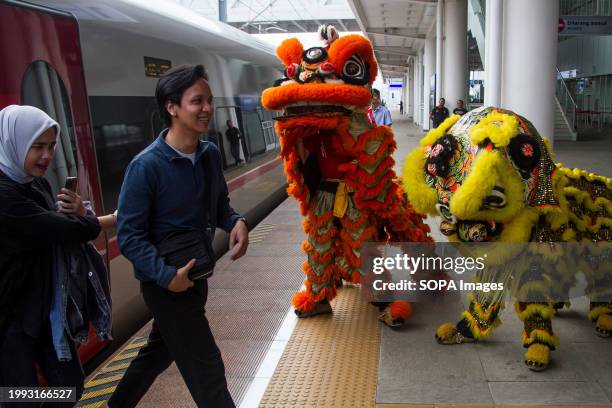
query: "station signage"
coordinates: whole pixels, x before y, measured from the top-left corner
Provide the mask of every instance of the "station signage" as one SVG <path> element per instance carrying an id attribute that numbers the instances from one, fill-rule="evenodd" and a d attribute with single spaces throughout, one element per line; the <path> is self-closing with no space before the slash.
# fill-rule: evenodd
<path id="1" fill-rule="evenodd" d="M 577 69 L 571 69 L 573 70 L 569 70 L 561 71 L 558 75 L 558 79 L 562 78 L 565 79 L 575 78 L 577 75 Z"/>
<path id="2" fill-rule="evenodd" d="M 172 67 L 171 61 L 163 59 L 145 56 L 144 59 L 145 75 L 148 77 L 158 78 L 169 69 Z"/>
<path id="3" fill-rule="evenodd" d="M 608 35 L 612 34 L 612 16 L 560 16 L 558 24 L 558 33 L 563 36 L 578 35 Z"/>

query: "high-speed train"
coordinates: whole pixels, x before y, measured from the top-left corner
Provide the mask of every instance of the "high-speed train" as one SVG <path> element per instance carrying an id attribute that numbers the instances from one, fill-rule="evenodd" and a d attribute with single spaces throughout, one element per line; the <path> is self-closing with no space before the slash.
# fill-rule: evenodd
<path id="1" fill-rule="evenodd" d="M 56 192 L 63 184 L 66 176 L 78 176 L 78 191 L 84 200 L 90 200 L 97 214 L 109 213 L 115 210 L 124 171 L 131 159 L 157 136 L 163 126 L 153 95 L 159 75 L 169 68 L 182 64 L 204 64 L 214 98 L 214 122 L 225 163 L 229 165 L 234 163 L 223 137 L 227 118 L 240 128 L 242 136 L 241 156 L 252 158 L 273 148 L 275 141 L 271 126 L 272 116 L 260 107 L 260 93 L 281 76 L 281 66 L 277 61 L 272 47 L 232 27 L 199 15 L 172 2 L 163 0 L 39 0 L 27 1 L 0 0 L 0 109 L 10 104 L 23 104 L 36 106 L 44 110 L 60 124 L 62 132 L 54 163 L 46 175 Z M 148 317 L 129 261 L 120 255 L 113 234 L 100 235 L 96 244 L 101 253 L 106 255 L 111 284 L 115 338 L 124 338 L 135 331 Z M 84 362 L 98 353 L 104 346 L 94 340 L 78 350 Z"/>

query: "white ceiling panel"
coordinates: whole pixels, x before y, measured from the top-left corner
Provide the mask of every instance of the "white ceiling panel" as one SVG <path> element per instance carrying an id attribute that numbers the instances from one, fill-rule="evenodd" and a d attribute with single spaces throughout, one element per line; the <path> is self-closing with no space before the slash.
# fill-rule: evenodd
<path id="1" fill-rule="evenodd" d="M 434 23 L 436 14 L 437 0 L 348 0 L 349 5 L 354 13 L 360 28 L 372 41 L 377 59 L 384 77 L 391 78 L 401 75 L 409 66 L 408 59 L 422 47 L 424 39 Z"/>

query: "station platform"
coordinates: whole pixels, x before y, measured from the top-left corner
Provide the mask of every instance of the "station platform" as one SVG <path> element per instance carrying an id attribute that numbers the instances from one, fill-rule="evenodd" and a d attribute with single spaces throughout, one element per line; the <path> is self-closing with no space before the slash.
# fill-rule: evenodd
<path id="1" fill-rule="evenodd" d="M 520 341 L 520 324 L 511 306 L 500 317 L 504 323 L 487 343 L 440 346 L 434 340 L 434 331 L 443 322 L 456 320 L 468 301 L 459 295 L 454 302 L 421 302 L 413 304 L 414 314 L 403 328 L 392 329 L 377 321 L 378 310 L 364 301 L 359 288 L 345 285 L 332 303 L 334 314 L 298 320 L 291 309 L 290 298 L 303 282 L 301 243 L 305 237 L 297 204 L 288 198 L 250 232 L 249 250 L 243 258 L 232 262 L 226 255 L 220 259 L 211 280 L 206 313 L 223 356 L 230 392 L 239 408 L 340 407 L 406 408 L 410 407 L 555 406 L 612 406 L 612 349 L 610 340 L 598 338 L 586 316 L 588 304 L 585 298 L 572 299 L 572 309 L 561 311 L 553 323 L 562 344 L 553 354 L 551 366 L 545 372 L 533 373 L 524 366 Z M 560 142 L 555 144 L 556 159 L 568 166 L 581 165 L 607 176 L 612 176 L 610 141 L 589 146 L 588 142 Z M 138 407 L 195 407 L 176 366 L 172 365 L 156 381 Z M 89 377 L 85 396 L 93 395 L 115 381 L 145 341 L 151 323 L 144 327 L 114 356 Z M 425 133 L 392 111 L 398 149 L 395 156 L 397 169 L 401 168 L 406 155 Z M 434 239 L 440 241 L 446 238 L 438 232 L 436 219 L 428 218 Z M 105 406 L 105 398 L 90 398 L 79 406 Z"/>

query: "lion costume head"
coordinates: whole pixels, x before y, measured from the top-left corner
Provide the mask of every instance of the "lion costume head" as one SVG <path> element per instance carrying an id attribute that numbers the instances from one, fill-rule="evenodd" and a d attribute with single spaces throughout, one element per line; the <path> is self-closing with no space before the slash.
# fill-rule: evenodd
<path id="1" fill-rule="evenodd" d="M 495 107 L 481 107 L 461 117 L 455 115 L 430 132 L 407 158 L 404 169 L 405 187 L 411 204 L 418 212 L 436 214 L 441 217 L 440 230 L 452 241 L 475 242 L 491 241 L 522 242 L 528 241 L 553 242 L 583 239 L 609 241 L 609 220 L 611 179 L 578 170 L 571 170 L 554 164 L 547 144 L 528 120 L 513 112 Z"/>
<path id="2" fill-rule="evenodd" d="M 276 81 L 275 86 L 264 91 L 262 95 L 262 104 L 267 110 L 284 110 L 284 117 L 289 117 L 306 115 L 323 117 L 330 116 L 347 115 L 354 111 L 368 106 L 371 98 L 370 87 L 377 74 L 377 65 L 371 44 L 367 39 L 359 35 L 347 35 L 340 38 L 333 26 L 321 26 L 320 33 L 326 47 L 312 47 L 305 50 L 299 39 L 291 38 L 283 41 L 277 50 L 277 55 L 285 66 L 284 77 Z"/>

